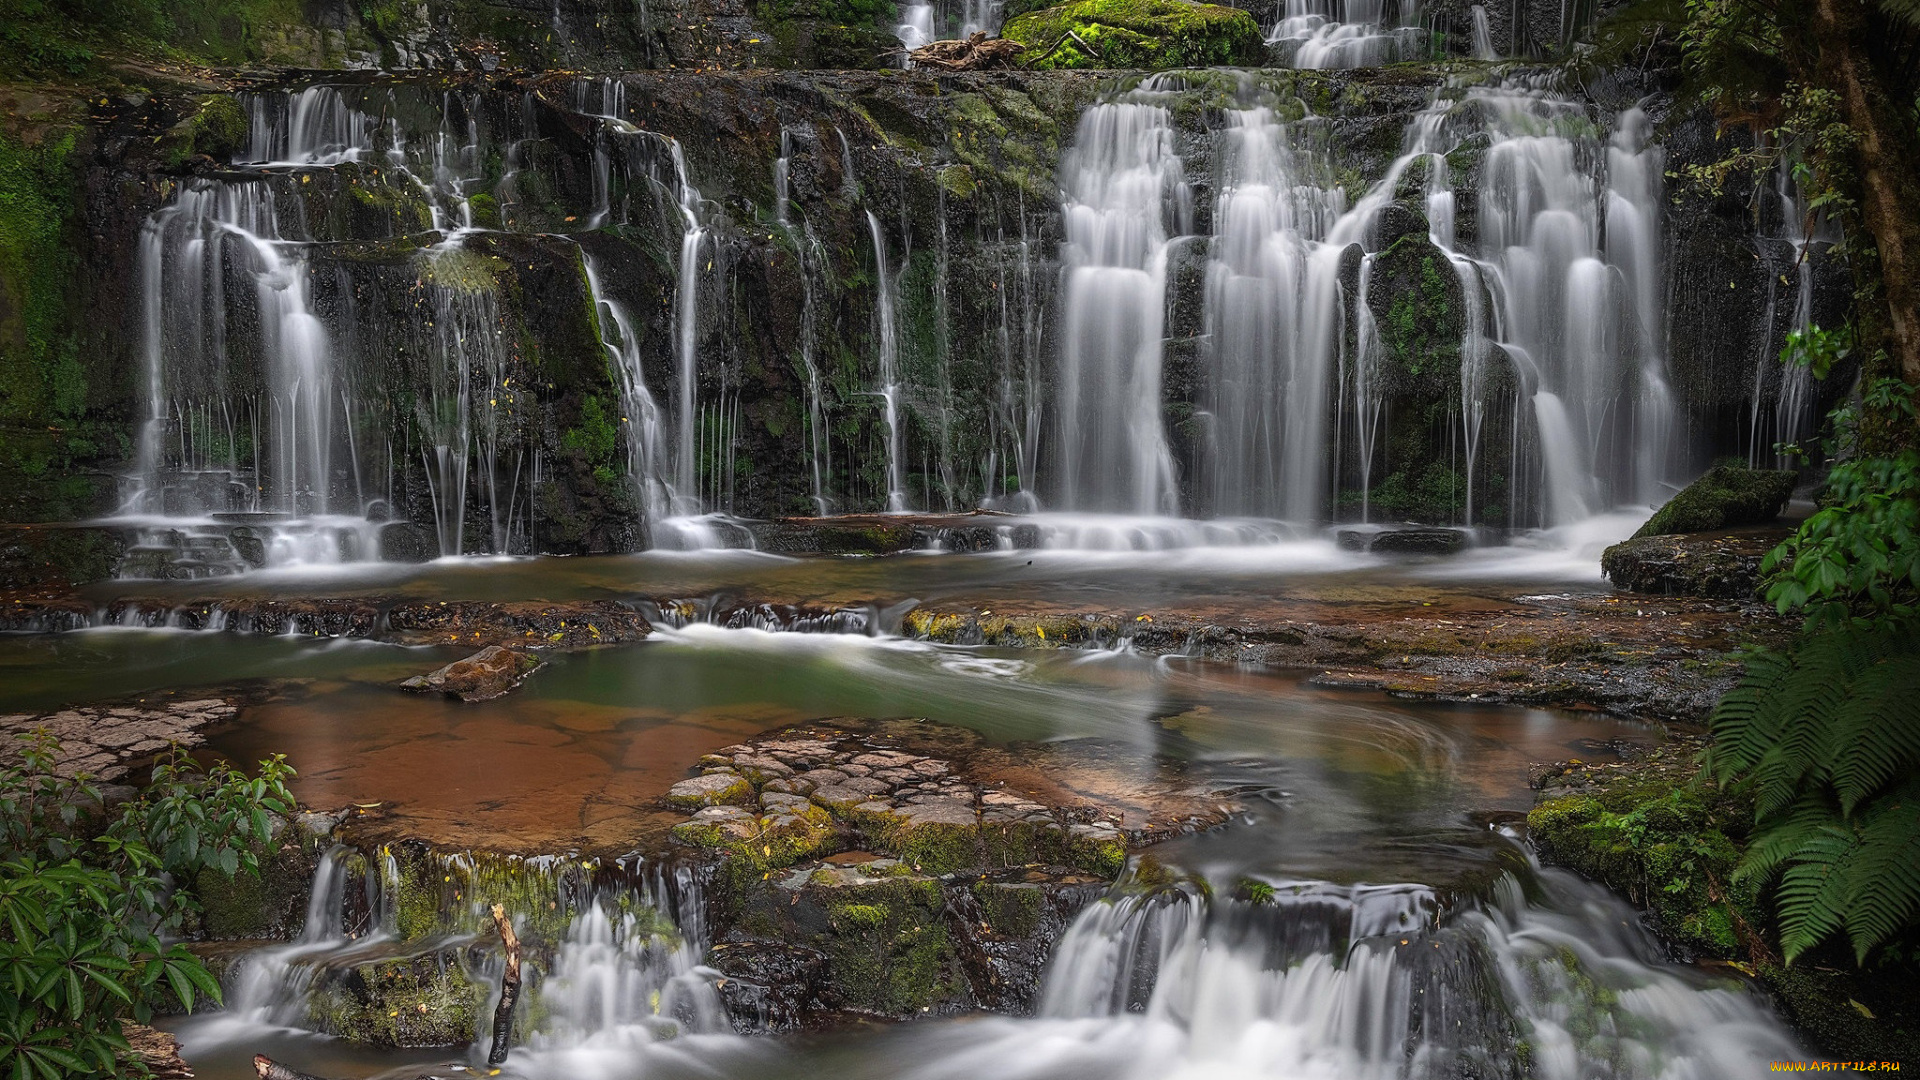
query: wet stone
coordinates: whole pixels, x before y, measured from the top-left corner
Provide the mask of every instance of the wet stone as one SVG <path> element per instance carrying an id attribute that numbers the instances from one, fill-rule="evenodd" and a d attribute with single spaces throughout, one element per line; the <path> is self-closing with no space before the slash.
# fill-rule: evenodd
<path id="1" fill-rule="evenodd" d="M 747 779 L 735 773 L 714 772 L 679 782 L 669 789 L 666 798 L 670 803 L 683 806 L 710 806 L 718 804 L 744 802 L 753 795 L 753 789 Z"/>
<path id="2" fill-rule="evenodd" d="M 416 692 L 438 693 L 467 702 L 485 701 L 502 696 L 518 686 L 545 663 L 528 652 L 494 645 L 428 673 L 407 679 L 401 685 L 402 689 Z"/>

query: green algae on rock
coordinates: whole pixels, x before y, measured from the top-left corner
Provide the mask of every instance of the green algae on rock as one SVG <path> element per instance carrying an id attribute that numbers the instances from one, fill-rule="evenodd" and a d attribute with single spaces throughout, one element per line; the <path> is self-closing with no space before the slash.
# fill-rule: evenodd
<path id="1" fill-rule="evenodd" d="M 1791 471 L 1761 470 L 1724 465 L 1715 467 L 1668 501 L 1635 534 L 1635 539 L 1767 523 L 1781 515 L 1797 483 L 1797 475 Z"/>
<path id="2" fill-rule="evenodd" d="M 1023 15 L 1008 22 L 1002 34 L 1036 51 L 1047 50 L 1030 62 L 1034 68 L 1152 69 L 1259 64 L 1265 55 L 1265 38 L 1251 15 L 1236 8 L 1174 0 L 1080 0 Z"/>

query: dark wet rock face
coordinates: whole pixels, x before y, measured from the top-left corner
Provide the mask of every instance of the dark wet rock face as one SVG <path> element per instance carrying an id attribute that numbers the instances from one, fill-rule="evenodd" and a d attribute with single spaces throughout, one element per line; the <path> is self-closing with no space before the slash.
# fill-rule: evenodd
<path id="1" fill-rule="evenodd" d="M 1760 568 L 1764 557 L 1787 535 L 1782 531 L 1731 533 L 1715 532 L 1639 537 L 1608 547 L 1602 555 L 1602 568 L 1617 588 L 1640 593 L 1750 601 L 1759 597 L 1762 584 Z"/>
<path id="2" fill-rule="evenodd" d="M 407 679 L 401 685 L 402 689 L 422 693 L 436 693 L 470 702 L 491 700 L 509 693 L 545 663 L 529 652 L 500 646 L 489 646 L 473 655 L 446 665 L 432 672 Z"/>
<path id="3" fill-rule="evenodd" d="M 1768 523 L 1779 517 L 1791 496 L 1799 478 L 1791 471 L 1745 469 L 1731 466 L 1716 466 L 1665 504 L 1634 534 L 1636 539 Z"/>

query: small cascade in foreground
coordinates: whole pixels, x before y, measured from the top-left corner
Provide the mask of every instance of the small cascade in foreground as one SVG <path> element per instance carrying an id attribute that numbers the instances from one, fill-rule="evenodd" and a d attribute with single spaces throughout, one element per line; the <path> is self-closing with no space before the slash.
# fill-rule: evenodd
<path id="1" fill-rule="evenodd" d="M 707 948 L 703 895 L 690 870 L 644 872 L 628 896 L 596 896 L 578 910 L 554 954 L 552 970 L 535 985 L 523 1015 L 543 1016 L 523 1046 L 512 1051 L 505 1068 L 529 1076 L 625 1075 L 645 1071 L 635 1065 L 658 1046 L 690 1036 L 732 1034 L 733 1029 L 715 984 L 718 974 L 702 964 Z M 485 1053 L 478 1040 L 475 1054 Z M 483 1015 L 491 1016 L 492 1000 Z"/>
<path id="2" fill-rule="evenodd" d="M 1091 107 L 1082 115 L 1072 150 L 1062 164 L 1064 232 L 1061 337 L 1058 353 L 1056 485 L 1061 508 L 1153 515 L 1178 513 L 1178 494 L 1161 405 L 1162 337 L 1170 237 L 1191 233 L 1192 206 L 1169 112 L 1150 78 L 1136 91 Z"/>
<path id="3" fill-rule="evenodd" d="M 379 852 L 368 872 L 354 873 L 350 863 L 364 862 L 353 849 L 337 846 L 322 854 L 317 866 L 302 928 L 292 943 L 255 950 L 236 964 L 225 997 L 226 1020 L 219 1035 L 222 1040 L 244 1038 L 247 1030 L 259 1026 L 299 1029 L 309 1026 L 309 1000 L 318 979 L 327 969 L 343 967 L 376 954 L 395 935 L 395 900 L 398 889 L 398 871 L 390 854 Z"/>
<path id="4" fill-rule="evenodd" d="M 946 1060 L 910 1067 L 904 1075 L 926 1080 L 986 1075 L 1022 1078 L 1086 1074 L 1137 1080 L 1166 1077 L 1285 1077 L 1309 1080 L 1438 1080 L 1460 1076 L 1531 1076 L 1547 1080 L 1699 1080 L 1748 1076 L 1799 1052 L 1784 1028 L 1752 991 L 1667 964 L 1627 907 L 1595 886 L 1551 870 L 1538 878 L 1539 902 L 1528 901 L 1515 877 L 1502 878 L 1492 900 L 1444 915 L 1433 892 L 1421 886 L 1337 886 L 1319 882 L 1275 883 L 1261 901 L 1209 899 L 1193 889 L 1166 890 L 1105 900 L 1084 911 L 1059 942 L 1049 967 L 1037 1019 L 994 1023 L 968 1043 L 953 1042 Z"/>
<path id="5" fill-rule="evenodd" d="M 1267 35 L 1268 42 L 1287 48 L 1292 67 L 1314 69 L 1372 67 L 1418 58 L 1426 52 L 1430 37 L 1420 21 L 1418 0 L 1283 0 L 1280 18 Z"/>
<path id="6" fill-rule="evenodd" d="M 641 867 L 582 867 L 571 859 L 490 860 L 458 855 L 442 859 L 431 879 L 446 878 L 437 933 L 403 941 L 397 905 L 406 873 L 384 847 L 370 856 L 338 846 L 321 857 L 302 930 L 294 942 L 252 951 L 235 964 L 223 1012 L 191 1036 L 207 1044 L 245 1044 L 265 1029 L 329 1033 L 334 1017 L 370 1008 L 358 983 L 379 965 L 432 955 L 454 972 L 451 985 L 491 988 L 468 1051 L 476 1061 L 486 1056 L 504 961 L 492 944 L 486 898 L 542 878 L 552 891 L 545 911 L 513 913 L 527 951 L 523 961 L 524 993 L 508 1072 L 532 1076 L 575 1076 L 627 1068 L 652 1045 L 686 1035 L 732 1032 L 711 971 L 700 963 L 707 948 L 703 893 L 692 871 Z M 489 949 L 477 963 L 470 947 Z"/>

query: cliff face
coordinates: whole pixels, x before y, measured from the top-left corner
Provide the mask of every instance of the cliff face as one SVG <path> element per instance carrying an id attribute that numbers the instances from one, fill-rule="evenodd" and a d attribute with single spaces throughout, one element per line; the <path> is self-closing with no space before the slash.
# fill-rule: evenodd
<path id="1" fill-rule="evenodd" d="M 1063 193 L 1082 115 L 1141 76 L 1069 72 L 930 73 L 798 70 L 884 61 L 889 12 L 788 4 L 604 10 L 592 5 L 402 4 L 389 16 L 320 3 L 282 34 L 244 27 L 247 56 L 331 68 L 371 64 L 428 71 L 257 72 L 219 82 L 127 84 L 9 136 L 1 315 L 9 521 L 71 520 L 112 512 L 365 516 L 350 554 L 632 551 L 661 519 L 706 509 L 760 517 L 907 506 L 940 511 L 1052 490 L 1048 477 L 1062 442 Z M 1250 115 L 1271 115 L 1310 158 L 1313 189 L 1352 207 L 1398 176 L 1344 263 L 1323 427 L 1328 460 L 1321 514 L 1524 526 L 1548 514 L 1535 419 L 1510 403 L 1540 359 L 1461 340 L 1503 300 L 1469 268 L 1504 257 L 1478 230 L 1493 106 L 1456 86 L 1471 67 L 1406 64 L 1350 71 L 1196 72 L 1143 84 L 1181 162 L 1179 240 L 1168 247 L 1159 400 L 1177 504 L 1189 513 L 1275 512 L 1234 495 L 1257 471 L 1222 469 L 1232 397 L 1217 278 L 1231 248 L 1221 193 L 1245 187 L 1232 139 Z M 1709 199 L 1679 184 L 1661 203 L 1662 312 L 1682 471 L 1755 442 L 1752 417 L 1775 410 L 1781 379 L 1763 363 L 1794 315 L 1782 279 L 1800 260 L 1740 190 Z M 1642 101 L 1670 166 L 1712 153 L 1712 131 L 1698 115 L 1674 112 L 1657 76 L 1630 74 L 1576 86 L 1557 120 L 1577 154 L 1605 157 L 1615 118 Z M 1461 133 L 1443 158 L 1402 159 L 1422 115 Z M 1428 240 L 1437 182 L 1447 186 L 1447 250 Z M 1832 305 L 1831 273 L 1814 262 L 1815 315 Z M 1463 429 L 1481 446 L 1473 468 L 1457 464 Z M 1460 15 L 1435 46 L 1461 48 Z"/>

